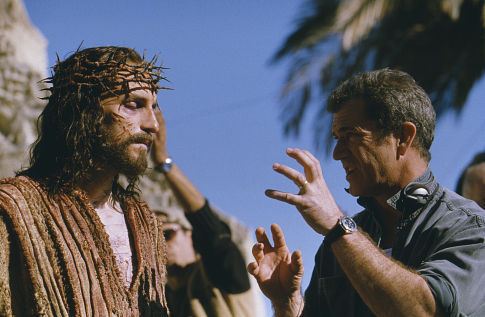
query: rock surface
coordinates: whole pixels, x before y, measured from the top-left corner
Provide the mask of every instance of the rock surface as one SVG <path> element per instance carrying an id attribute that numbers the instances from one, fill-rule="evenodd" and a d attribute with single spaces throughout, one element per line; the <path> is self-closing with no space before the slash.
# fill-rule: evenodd
<path id="1" fill-rule="evenodd" d="M 0 177 L 11 176 L 27 162 L 29 145 L 36 139 L 36 120 L 46 102 L 39 98 L 47 96 L 43 90 L 46 86 L 38 81 L 46 77 L 47 61 L 47 54 L 46 49 L 47 41 L 37 29 L 31 25 L 23 4 L 20 0 L 0 0 Z"/>

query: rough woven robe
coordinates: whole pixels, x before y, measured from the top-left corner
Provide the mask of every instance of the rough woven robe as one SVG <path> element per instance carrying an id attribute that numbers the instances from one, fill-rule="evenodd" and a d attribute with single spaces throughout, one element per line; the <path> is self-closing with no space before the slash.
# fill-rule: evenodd
<path id="1" fill-rule="evenodd" d="M 151 213 L 146 203 L 128 199 L 121 203 L 128 228 L 133 256 L 133 280 L 129 288 L 124 286 L 107 234 L 95 210 L 89 202 L 85 193 L 81 190 L 75 191 L 69 195 L 60 194 L 54 199 L 50 198 L 40 184 L 27 177 L 18 177 L 0 180 L 0 315 L 30 316 L 34 315 L 57 316 L 168 316 L 164 290 L 166 276 L 165 265 L 166 254 L 161 225 Z"/>

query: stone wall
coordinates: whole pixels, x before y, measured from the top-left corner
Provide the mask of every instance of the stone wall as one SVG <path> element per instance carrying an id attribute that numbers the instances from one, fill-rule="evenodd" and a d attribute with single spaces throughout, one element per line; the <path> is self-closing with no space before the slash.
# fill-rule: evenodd
<path id="1" fill-rule="evenodd" d="M 36 139 L 36 119 L 46 102 L 39 98 L 46 96 L 42 89 L 46 87 L 38 81 L 46 77 L 47 61 L 46 40 L 40 32 L 30 23 L 23 4 L 20 0 L 0 0 L 0 177 L 11 176 L 27 162 L 29 145 Z"/>

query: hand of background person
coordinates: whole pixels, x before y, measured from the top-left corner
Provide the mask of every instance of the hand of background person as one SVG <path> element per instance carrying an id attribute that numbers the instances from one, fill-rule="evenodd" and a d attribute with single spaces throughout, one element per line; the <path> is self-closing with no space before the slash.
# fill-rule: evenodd
<path id="1" fill-rule="evenodd" d="M 284 314 L 290 316 L 297 316 L 303 307 L 303 299 L 301 295 L 300 287 L 303 274 L 303 262 L 300 250 L 291 254 L 286 244 L 282 230 L 277 224 L 273 224 L 271 228 L 274 244 L 272 247 L 263 227 L 257 228 L 256 233 L 257 242 L 253 247 L 252 252 L 256 261 L 249 264 L 247 269 L 256 279 L 262 292 L 272 301 L 276 313 L 278 309 L 289 314 Z M 290 311 L 295 312 L 290 315 Z"/>
<path id="2" fill-rule="evenodd" d="M 307 223 L 317 232 L 326 235 L 330 229 L 334 227 L 342 213 L 335 202 L 333 197 L 323 177 L 322 170 L 319 161 L 309 152 L 305 150 L 287 148 L 287 155 L 295 159 L 304 169 L 304 175 L 294 169 L 287 166 L 275 163 L 272 168 L 277 172 L 284 175 L 294 182 L 300 189 L 299 194 L 294 194 L 273 190 L 266 190 L 265 194 L 269 197 L 275 199 L 294 205 L 295 205 Z"/>
<path id="3" fill-rule="evenodd" d="M 204 206 L 206 201 L 204 197 L 195 186 L 183 173 L 180 169 L 177 164 L 173 163 L 170 172 L 165 173 L 165 178 L 169 183 L 177 198 L 184 208 L 185 212 L 195 212 L 199 210 Z M 166 145 L 166 127 L 164 118 L 160 109 L 156 109 L 154 113 L 159 124 L 159 129 L 153 139 L 150 156 L 155 166 L 163 163 L 165 159 L 169 157 Z"/>
<path id="4" fill-rule="evenodd" d="M 155 114 L 156 118 L 159 124 L 159 128 L 158 132 L 154 136 L 150 155 L 153 162 L 155 166 L 162 163 L 169 156 L 167 152 L 166 143 L 166 127 L 164 118 L 162 113 L 160 109 L 156 109 Z"/>

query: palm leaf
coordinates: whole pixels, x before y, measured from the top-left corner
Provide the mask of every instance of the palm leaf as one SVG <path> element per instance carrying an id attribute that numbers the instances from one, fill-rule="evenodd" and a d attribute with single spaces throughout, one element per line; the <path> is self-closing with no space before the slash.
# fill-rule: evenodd
<path id="1" fill-rule="evenodd" d="M 310 106 L 319 106 L 317 115 L 314 119 L 315 142 L 318 148 L 329 148 L 329 118 L 324 109 L 326 96 L 338 83 L 356 73 L 389 66 L 409 72 L 425 90 L 430 94 L 438 116 L 449 110 L 453 110 L 459 113 L 464 106 L 468 95 L 475 82 L 483 75 L 485 68 L 485 7 L 484 0 L 439 0 L 429 1 L 407 0 L 393 1 L 377 0 L 373 1 L 357 0 L 336 1 L 314 0 L 304 4 L 307 14 L 300 20 L 299 25 L 273 57 L 273 62 L 290 57 L 291 63 L 282 97 L 282 118 L 286 135 L 298 135 L 301 123 Z"/>

